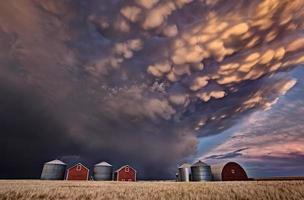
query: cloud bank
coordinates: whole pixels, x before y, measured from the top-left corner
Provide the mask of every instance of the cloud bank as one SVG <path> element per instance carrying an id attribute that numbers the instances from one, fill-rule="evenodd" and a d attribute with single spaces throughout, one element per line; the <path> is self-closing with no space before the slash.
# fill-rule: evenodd
<path id="1" fill-rule="evenodd" d="M 88 164 L 103 160 L 118 164 L 130 163 L 138 168 L 142 177 L 149 178 L 167 177 L 174 173 L 174 166 L 196 154 L 198 138 L 219 134 L 236 124 L 239 119 L 258 109 L 265 110 L 269 109 L 276 103 L 278 98 L 295 86 L 296 80 L 285 73 L 304 62 L 303 11 L 303 4 L 302 0 L 287 1 L 277 0 L 233 1 L 185 0 L 121 0 L 89 1 L 73 0 L 59 1 L 47 0 L 21 1 L 13 0 L 0 2 L 0 73 L 2 83 L 0 91 L 5 97 L 0 105 L 0 118 L 5 121 L 1 130 L 1 136 L 7 145 L 1 145 L 3 156 L 8 163 L 3 177 L 38 176 L 37 168 L 28 170 L 28 175 L 16 175 L 16 170 L 9 171 L 9 167 L 23 162 L 25 158 L 36 166 L 53 157 L 76 155 L 86 158 Z M 24 152 L 22 145 L 31 147 L 33 152 L 24 157 L 18 156 Z M 12 113 L 13 117 L 9 118 L 7 113 Z M 16 161 L 11 163 L 13 156 Z"/>

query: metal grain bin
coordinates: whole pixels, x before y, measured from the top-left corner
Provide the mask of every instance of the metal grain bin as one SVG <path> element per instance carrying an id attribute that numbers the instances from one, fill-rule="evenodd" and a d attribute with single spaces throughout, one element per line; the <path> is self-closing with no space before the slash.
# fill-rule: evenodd
<path id="1" fill-rule="evenodd" d="M 186 163 L 182 165 L 178 168 L 178 180 L 182 182 L 188 182 L 190 181 L 191 169 L 191 165 Z"/>
<path id="2" fill-rule="evenodd" d="M 199 161 L 195 163 L 191 166 L 191 171 L 192 181 L 211 181 L 212 179 L 211 169 L 210 166 L 205 163 L 201 161 Z"/>
<path id="3" fill-rule="evenodd" d="M 113 166 L 106 162 L 102 162 L 97 164 L 94 166 L 93 174 L 94 172 L 94 180 L 101 181 L 109 181 L 113 179 Z"/>
<path id="4" fill-rule="evenodd" d="M 47 162 L 45 163 L 42 171 L 41 178 L 43 180 L 63 180 L 64 178 L 65 173 L 66 169 L 66 164 L 63 162 L 59 160 L 52 160 L 54 161 Z"/>

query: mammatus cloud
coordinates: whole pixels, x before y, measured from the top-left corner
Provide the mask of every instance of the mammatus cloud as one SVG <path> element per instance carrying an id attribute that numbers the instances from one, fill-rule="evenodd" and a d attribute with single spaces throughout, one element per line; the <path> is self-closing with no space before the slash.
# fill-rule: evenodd
<path id="1" fill-rule="evenodd" d="M 167 0 L 126 0 L 85 1 L 77 0 L 59 1 L 47 0 L 21 1 L 13 0 L 0 3 L 0 73 L 5 86 L 3 90 L 14 90 L 13 102 L 39 102 L 33 107 L 25 106 L 33 122 L 40 118 L 41 113 L 52 116 L 49 120 L 42 118 L 44 123 L 53 125 L 47 131 L 42 129 L 39 135 L 48 138 L 51 129 L 60 142 L 45 140 L 45 146 L 52 146 L 58 150 L 44 149 L 40 146 L 34 147 L 31 159 L 38 164 L 53 156 L 80 155 L 92 163 L 104 159 L 116 164 L 130 163 L 139 168 L 143 177 L 165 177 L 168 173 L 169 169 L 195 153 L 199 137 L 218 134 L 235 124 L 238 119 L 257 109 L 269 109 L 276 101 L 296 84 L 296 80 L 284 73 L 303 62 L 304 38 L 302 33 L 303 29 L 303 2 L 299 0 L 290 1 L 274 0 L 249 1 Z M 36 139 L 31 134 L 33 130 L 11 129 L 19 123 L 17 118 L 3 130 L 4 137 L 13 140 L 9 135 L 13 132 L 20 143 L 31 145 Z M 8 161 L 11 146 L 5 146 L 5 154 Z M 13 108 L 15 104 L 7 101 L 4 107 Z M 27 91 L 22 99 L 17 95 L 22 91 Z M 5 112 L 1 112 L 1 118 L 5 118 Z M 41 112 L 35 112 L 36 106 Z M 65 138 L 63 147 L 61 138 Z"/>

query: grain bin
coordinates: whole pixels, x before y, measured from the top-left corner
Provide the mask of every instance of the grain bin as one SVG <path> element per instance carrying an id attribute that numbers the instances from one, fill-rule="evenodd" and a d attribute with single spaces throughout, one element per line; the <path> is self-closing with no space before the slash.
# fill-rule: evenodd
<path id="1" fill-rule="evenodd" d="M 214 182 L 215 181 L 242 181 L 249 180 L 245 171 L 238 163 L 234 162 L 229 162 L 224 164 L 213 165 L 211 166 L 211 170 Z"/>
<path id="2" fill-rule="evenodd" d="M 63 180 L 64 178 L 65 173 L 66 169 L 66 164 L 63 162 L 59 160 L 52 160 L 54 161 L 47 162 L 44 164 L 41 176 L 42 181 L 43 180 Z"/>
<path id="3" fill-rule="evenodd" d="M 199 161 L 195 163 L 191 166 L 191 171 L 192 181 L 211 181 L 212 179 L 211 169 L 210 166 L 205 163 L 201 161 Z"/>
<path id="4" fill-rule="evenodd" d="M 191 169 L 191 165 L 186 163 L 182 165 L 178 168 L 178 180 L 182 182 L 188 182 L 190 181 Z"/>
<path id="5" fill-rule="evenodd" d="M 101 181 L 107 181 L 112 180 L 113 174 L 113 169 L 112 165 L 108 164 L 110 163 L 104 162 L 103 162 L 96 164 L 94 167 L 94 180 Z"/>

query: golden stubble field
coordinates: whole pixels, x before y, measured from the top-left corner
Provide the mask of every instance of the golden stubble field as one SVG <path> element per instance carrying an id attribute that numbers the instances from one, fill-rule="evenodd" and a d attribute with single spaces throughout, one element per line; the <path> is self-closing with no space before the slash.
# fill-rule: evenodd
<path id="1" fill-rule="evenodd" d="M 129 199 L 127 200 L 139 199 L 146 200 L 150 199 L 155 200 L 165 200 L 169 199 L 178 200 L 187 200 L 189 199 L 200 200 L 219 199 L 217 200 L 234 199 L 252 199 L 265 200 L 270 199 L 277 200 L 281 199 L 296 200 L 304 199 L 304 181 L 276 181 L 258 182 L 254 181 L 246 182 L 220 182 L 198 183 L 157 182 L 138 182 L 134 183 L 128 182 L 92 182 L 94 181 L 83 182 L 49 181 L 11 180 L 13 181 L 2 180 L 0 183 L 0 200 L 6 200 L 25 199 L 29 200 L 42 199 L 71 199 L 88 200 L 93 199 L 120 200 Z"/>

